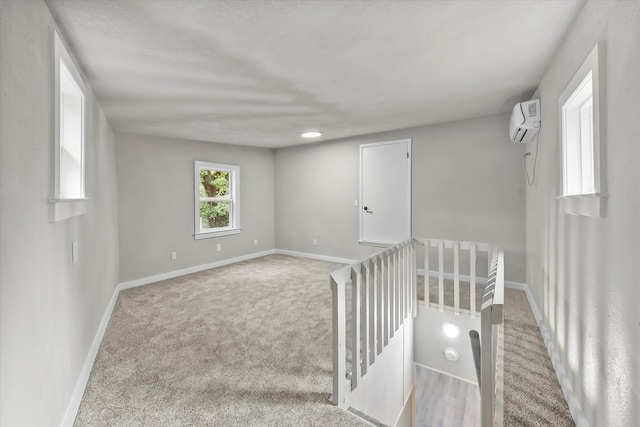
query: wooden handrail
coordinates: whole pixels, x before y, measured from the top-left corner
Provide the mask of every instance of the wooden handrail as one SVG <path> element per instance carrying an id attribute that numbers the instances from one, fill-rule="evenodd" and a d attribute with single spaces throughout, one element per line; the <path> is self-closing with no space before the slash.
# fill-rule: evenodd
<path id="1" fill-rule="evenodd" d="M 497 247 L 493 249 L 489 267 L 489 276 L 483 301 L 481 317 L 480 360 L 480 375 L 479 384 L 481 392 L 481 405 L 482 427 L 491 427 L 502 426 L 503 397 L 502 392 L 502 346 L 503 338 L 502 334 L 504 295 L 504 255 L 501 247 Z"/>

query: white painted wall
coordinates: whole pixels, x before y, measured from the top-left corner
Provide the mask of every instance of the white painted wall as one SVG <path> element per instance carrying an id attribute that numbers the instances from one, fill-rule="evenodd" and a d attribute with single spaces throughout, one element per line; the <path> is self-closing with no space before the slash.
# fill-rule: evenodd
<path id="1" fill-rule="evenodd" d="M 274 150 L 176 139 L 116 134 L 117 169 L 118 175 L 120 283 L 273 249 L 274 245 Z M 193 189 L 195 160 L 236 165 L 240 165 L 241 234 L 198 240 L 194 240 L 194 211 Z M 170 252 L 177 252 L 177 259 L 172 262 Z M 222 243 L 222 252 L 217 252 L 215 246 Z M 253 245 L 256 238 L 259 245 Z"/>
<path id="2" fill-rule="evenodd" d="M 368 369 L 367 374 L 362 377 L 358 386 L 351 394 L 350 406 L 362 413 L 372 417 L 376 420 L 386 425 L 395 425 L 397 419 L 402 418 L 403 410 L 413 388 L 414 380 L 414 318 L 408 316 L 381 353 L 376 356 L 376 360 Z"/>
<path id="3" fill-rule="evenodd" d="M 508 138 L 508 114 L 476 119 L 356 137 L 332 142 L 280 149 L 275 152 L 276 174 L 276 248 L 286 250 L 356 259 L 361 259 L 380 250 L 358 244 L 358 216 L 360 207 L 354 207 L 354 199 L 358 199 L 359 173 L 359 144 L 407 138 L 412 138 L 412 236 L 484 242 L 501 244 L 505 250 L 506 280 L 523 283 L 525 279 L 525 261 L 524 180 L 522 168 L 523 147 L 511 145 Z M 317 246 L 312 245 L 313 238 L 318 240 Z"/>
<path id="4" fill-rule="evenodd" d="M 584 416 L 583 423 L 593 426 L 637 426 L 640 419 L 640 289 L 638 285 L 640 242 L 640 77 L 640 1 L 588 1 L 574 23 L 547 71 L 538 89 L 541 100 L 542 122 L 536 183 L 526 192 L 527 242 L 527 281 L 542 317 L 542 328 L 550 333 L 551 346 L 557 351 L 560 370 L 564 372 Z M 605 43 L 607 128 L 606 149 L 607 158 L 608 212 L 606 218 L 592 218 L 560 214 L 556 198 L 562 189 L 558 98 L 597 40 Z"/>
<path id="5" fill-rule="evenodd" d="M 81 369 L 117 282 L 118 257 L 116 178 L 114 136 L 93 94 L 87 92 L 86 141 L 86 193 L 90 200 L 87 214 L 52 224 L 48 223 L 48 203 L 53 163 L 53 94 L 52 31 L 54 23 L 45 3 L 41 1 L 0 1 L 0 310 L 0 425 L 5 426 L 59 426 L 68 406 Z M 79 246 L 78 264 L 71 264 L 71 243 L 77 239 Z"/>

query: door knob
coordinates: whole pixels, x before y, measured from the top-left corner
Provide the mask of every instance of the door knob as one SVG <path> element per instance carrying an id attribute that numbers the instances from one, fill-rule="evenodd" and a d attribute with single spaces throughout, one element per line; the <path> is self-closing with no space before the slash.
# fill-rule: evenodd
<path id="1" fill-rule="evenodd" d="M 368 209 L 367 205 L 366 207 L 365 205 L 364 209 L 366 213 L 370 213 L 373 214 L 373 211 Z"/>

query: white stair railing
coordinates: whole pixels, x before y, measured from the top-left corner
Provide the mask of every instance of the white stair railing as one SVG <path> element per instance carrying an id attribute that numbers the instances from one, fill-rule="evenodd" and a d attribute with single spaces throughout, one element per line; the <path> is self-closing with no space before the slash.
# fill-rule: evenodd
<path id="1" fill-rule="evenodd" d="M 373 364 L 405 321 L 416 315 L 416 284 L 417 280 L 416 265 L 416 239 L 408 240 L 378 253 L 364 260 L 331 273 L 330 280 L 333 302 L 333 388 L 332 403 L 346 410 L 350 405 L 350 396 L 352 391 L 356 390 L 363 377 L 369 373 Z M 347 296 L 350 300 L 350 306 L 347 310 Z"/>
<path id="2" fill-rule="evenodd" d="M 492 246 L 484 243 L 435 239 L 416 238 L 418 245 L 423 247 L 424 282 L 424 299 L 426 307 L 437 307 L 440 311 L 451 310 L 457 314 L 466 313 L 477 317 L 476 287 L 480 281 L 486 280 L 477 277 L 477 260 L 487 258 L 487 263 L 491 261 Z M 462 298 L 460 285 L 461 281 L 468 282 L 469 286 L 468 301 L 468 309 L 461 308 Z M 445 280 L 453 280 L 453 305 L 448 304 L 445 300 Z M 429 292 L 429 277 L 437 277 L 438 287 L 438 294 L 435 300 L 431 299 Z M 437 266 L 430 263 L 430 258 L 436 258 Z M 464 256 L 468 256 L 468 263 L 464 261 Z M 454 264 L 449 268 L 447 268 L 450 263 Z"/>
<path id="3" fill-rule="evenodd" d="M 477 317 L 476 284 L 487 281 L 480 314 L 481 336 L 481 363 L 479 381 L 481 387 L 482 427 L 501 426 L 503 406 L 502 391 L 502 312 L 504 301 L 504 255 L 500 248 L 481 243 L 419 238 L 411 238 L 352 265 L 346 266 L 332 273 L 330 277 L 333 303 L 333 388 L 332 403 L 344 409 L 351 407 L 352 396 L 368 374 L 368 384 L 382 384 L 385 368 L 378 369 L 371 380 L 374 364 L 399 330 L 403 333 L 403 338 L 413 349 L 413 338 L 407 338 L 407 331 L 413 331 L 413 319 L 417 314 L 417 261 L 418 247 L 424 247 L 424 307 Z M 486 257 L 488 262 L 488 279 L 477 277 L 476 266 L 478 259 Z M 468 308 L 462 308 L 460 281 L 469 282 Z M 438 277 L 438 292 L 434 302 L 429 295 L 429 276 Z M 445 280 L 453 280 L 453 305 L 445 303 Z M 437 269 L 430 270 L 430 255 L 436 259 Z M 445 265 L 453 264 L 453 273 L 445 273 Z M 403 402 L 407 401 L 407 392 L 404 386 Z M 461 262 L 463 253 L 469 262 Z"/>

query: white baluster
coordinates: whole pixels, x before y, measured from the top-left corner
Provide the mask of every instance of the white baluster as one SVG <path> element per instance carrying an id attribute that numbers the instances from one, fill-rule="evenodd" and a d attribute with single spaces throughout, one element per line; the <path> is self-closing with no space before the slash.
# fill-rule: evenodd
<path id="1" fill-rule="evenodd" d="M 444 242 L 439 240 L 438 244 L 439 268 L 439 302 L 438 302 L 440 312 L 444 311 Z"/>
<path id="2" fill-rule="evenodd" d="M 392 264 L 392 251 L 390 250 L 386 252 L 387 278 L 387 284 L 388 300 L 387 307 L 388 305 L 387 318 L 387 335 L 387 343 L 393 337 L 394 333 L 393 321 L 394 317 L 393 307 L 394 303 L 393 294 L 393 287 Z"/>
<path id="3" fill-rule="evenodd" d="M 459 274 L 459 250 L 460 246 L 458 242 L 455 242 L 453 246 L 454 258 L 454 312 L 459 315 L 460 309 L 460 297 Z"/>
<path id="4" fill-rule="evenodd" d="M 355 390 L 357 387 L 362 375 L 361 358 L 361 340 L 361 329 L 361 315 L 360 311 L 361 307 L 361 292 L 362 278 L 359 265 L 351 269 L 352 285 L 352 367 L 351 390 Z"/>
<path id="5" fill-rule="evenodd" d="M 424 294 L 425 308 L 429 308 L 430 301 L 429 288 L 430 269 L 429 266 L 429 250 L 430 242 L 428 238 L 424 242 L 424 284 L 423 282 L 424 288 Z"/>
<path id="6" fill-rule="evenodd" d="M 343 280 L 336 281 L 332 275 L 330 281 L 332 291 L 333 309 L 332 313 L 333 337 L 333 393 L 332 398 L 333 404 L 337 405 L 342 408 L 346 409 L 346 403 L 345 399 L 346 363 L 345 332 L 345 284 Z"/>
<path id="7" fill-rule="evenodd" d="M 470 312 L 472 316 L 476 316 L 476 246 L 472 243 L 469 248 L 470 254 Z"/>
<path id="8" fill-rule="evenodd" d="M 383 297 L 383 292 L 382 275 L 383 277 L 381 262 L 381 258 L 377 256 L 374 259 L 374 278 L 376 297 L 376 304 L 375 308 L 376 318 L 376 346 L 377 354 L 381 354 L 383 347 L 383 335 L 384 313 L 383 306 L 384 302 Z"/>
<path id="9" fill-rule="evenodd" d="M 367 278 L 368 284 L 367 289 L 369 305 L 368 313 L 369 333 L 369 360 L 371 365 L 375 362 L 376 354 L 376 315 L 375 311 L 376 307 L 375 278 L 375 266 L 370 258 L 367 267 Z"/>
<path id="10" fill-rule="evenodd" d="M 362 375 L 364 376 L 367 372 L 370 365 L 369 352 L 369 325 L 370 327 L 369 318 L 370 314 L 369 295 L 369 285 L 368 262 L 366 261 L 360 264 L 361 270 L 361 294 L 362 298 L 361 303 L 361 347 L 362 369 Z"/>

